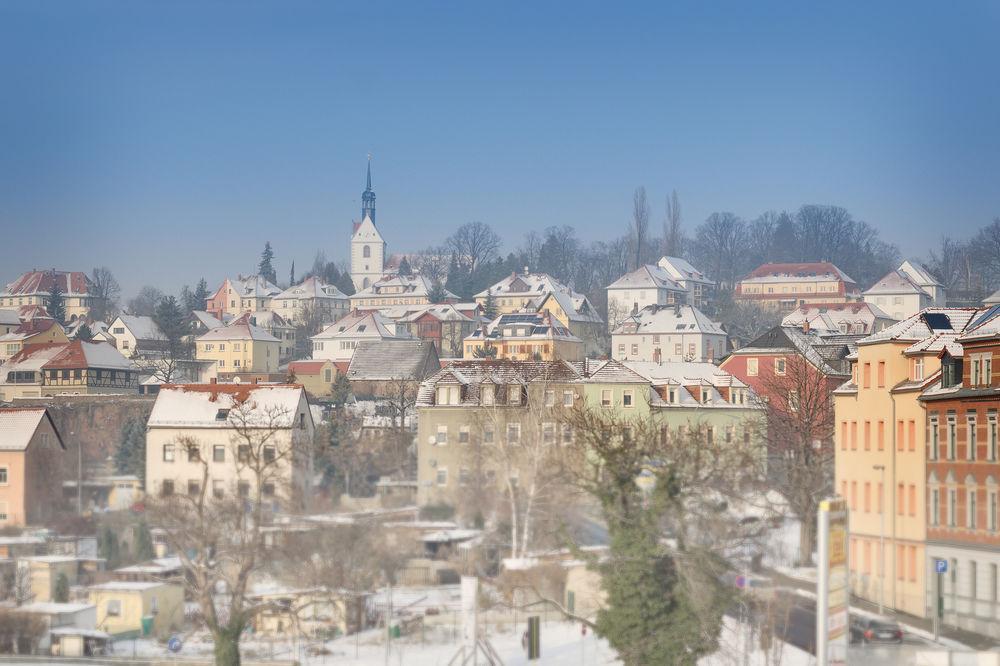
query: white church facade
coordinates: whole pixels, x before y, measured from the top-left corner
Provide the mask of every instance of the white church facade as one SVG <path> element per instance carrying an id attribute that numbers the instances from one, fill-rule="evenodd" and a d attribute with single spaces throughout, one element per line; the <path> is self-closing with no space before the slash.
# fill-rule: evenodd
<path id="1" fill-rule="evenodd" d="M 371 165 L 369 160 L 367 175 L 366 188 L 362 196 L 361 222 L 353 222 L 353 231 L 351 241 L 350 266 L 351 277 L 356 291 L 362 291 L 381 279 L 384 273 L 386 254 L 386 243 L 375 225 L 375 197 L 371 183 Z"/>

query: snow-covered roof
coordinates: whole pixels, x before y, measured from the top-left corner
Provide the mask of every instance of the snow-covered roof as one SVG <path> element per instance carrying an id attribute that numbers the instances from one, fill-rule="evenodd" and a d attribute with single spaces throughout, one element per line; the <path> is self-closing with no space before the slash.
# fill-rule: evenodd
<path id="1" fill-rule="evenodd" d="M 246 422 L 251 425 L 287 428 L 293 427 L 298 407 L 303 398 L 303 388 L 298 385 L 276 384 L 197 384 L 171 385 L 162 385 L 157 395 L 148 423 L 149 428 L 164 427 L 233 428 L 231 411 L 242 405 L 248 405 Z"/>
<path id="2" fill-rule="evenodd" d="M 317 298 L 322 299 L 345 299 L 349 298 L 335 286 L 326 283 L 318 277 L 313 276 L 304 280 L 300 284 L 291 286 L 273 297 L 276 300 L 304 300 Z"/>
<path id="3" fill-rule="evenodd" d="M 674 281 L 681 282 L 688 281 L 711 286 L 715 284 L 712 280 L 708 279 L 703 272 L 695 268 L 687 261 L 681 258 L 676 257 L 664 256 L 659 260 L 657 265 L 666 271 Z"/>
<path id="4" fill-rule="evenodd" d="M 405 276 L 399 275 L 384 277 L 350 297 L 353 300 L 366 298 L 392 296 L 409 297 L 428 297 L 433 287 L 431 282 L 426 276 L 418 275 Z M 458 299 L 455 294 L 445 291 L 446 298 Z"/>
<path id="5" fill-rule="evenodd" d="M 906 273 L 898 269 L 889 272 L 879 280 L 870 288 L 864 292 L 864 295 L 917 295 L 927 293 Z"/>
<path id="6" fill-rule="evenodd" d="M 513 273 L 475 295 L 476 298 L 484 298 L 489 294 L 495 296 L 509 296 L 513 295 L 530 296 L 541 296 L 549 292 L 560 291 L 570 293 L 571 289 L 546 273 Z"/>
<path id="7" fill-rule="evenodd" d="M 170 583 L 147 581 L 112 581 L 89 586 L 88 590 L 109 591 L 143 591 L 171 584 Z"/>
<path id="8" fill-rule="evenodd" d="M 229 279 L 230 284 L 236 295 L 242 297 L 265 298 L 271 297 L 282 292 L 276 285 L 275 285 L 259 275 L 244 276 L 240 275 L 235 279 Z"/>
<path id="9" fill-rule="evenodd" d="M 423 380 L 430 367 L 439 368 L 433 341 L 417 339 L 385 339 L 383 340 L 367 340 L 359 343 L 355 350 L 346 376 L 352 380 L 384 381 L 394 379 Z"/>
<path id="10" fill-rule="evenodd" d="M 932 274 L 924 265 L 912 260 L 904 260 L 899 267 L 898 270 L 907 274 L 914 282 L 922 287 L 930 286 L 934 286 L 938 287 L 942 286 Z"/>
<path id="11" fill-rule="evenodd" d="M 192 316 L 196 318 L 207 330 L 211 330 L 223 326 L 223 322 L 221 321 L 213 315 L 203 310 L 192 310 Z"/>
<path id="12" fill-rule="evenodd" d="M 686 292 L 685 288 L 678 284 L 670 273 L 663 267 L 653 264 L 646 264 L 624 275 L 608 285 L 607 289 L 663 289 L 678 292 Z"/>
<path id="13" fill-rule="evenodd" d="M 964 334 L 957 338 L 958 343 L 969 341 L 986 339 L 1000 336 L 1000 305 L 994 305 L 978 312 L 969 324 Z"/>
<path id="14" fill-rule="evenodd" d="M 133 371 L 138 370 L 134 363 L 125 357 L 112 345 L 106 342 L 85 342 L 78 339 L 67 343 L 47 343 L 27 345 L 0 367 L 0 377 L 5 377 L 8 371 L 35 371 L 45 369 L 75 369 L 90 368 Z"/>
<path id="15" fill-rule="evenodd" d="M 573 292 L 553 291 L 544 296 L 537 299 L 533 304 L 536 309 L 546 308 L 546 301 L 551 299 L 557 302 L 570 321 L 598 323 L 603 323 L 601 317 L 585 295 L 579 294 Z"/>
<path id="16" fill-rule="evenodd" d="M 869 334 L 897 321 L 876 305 L 865 302 L 849 302 L 845 303 L 822 303 L 804 304 L 784 317 L 780 325 L 786 327 L 796 327 L 801 328 L 808 322 L 810 331 L 825 334 L 845 332 L 850 334 L 857 333 Z"/>
<path id="17" fill-rule="evenodd" d="M 661 363 L 649 361 L 623 361 L 625 366 L 647 380 L 654 386 L 670 384 L 689 386 L 694 384 L 717 387 L 745 388 L 748 386 L 738 378 L 715 365 L 707 362 L 665 362 Z"/>
<path id="18" fill-rule="evenodd" d="M 396 333 L 395 323 L 377 311 L 352 311 L 337 321 L 329 325 L 318 334 L 310 338 L 314 340 L 327 340 L 343 338 L 409 338 L 410 336 Z"/>
<path id="19" fill-rule="evenodd" d="M 263 342 L 279 342 L 279 340 L 265 330 L 251 323 L 250 313 L 246 313 L 226 325 L 212 329 L 197 338 L 198 341 L 215 341 L 248 340 Z"/>
<path id="20" fill-rule="evenodd" d="M 932 307 L 926 308 L 911 316 L 874 334 L 859 340 L 858 345 L 864 345 L 892 341 L 917 342 L 936 334 L 961 334 L 980 310 L 976 308 L 944 308 Z"/>
<path id="21" fill-rule="evenodd" d="M 0 408 L 0 451 L 25 451 L 43 419 L 48 418 L 46 409 L 42 407 L 25 407 L 21 408 Z"/>
<path id="22" fill-rule="evenodd" d="M 163 335 L 152 317 L 122 314 L 112 323 L 112 329 L 119 325 L 123 326 L 138 340 L 163 340 Z"/>
<path id="23" fill-rule="evenodd" d="M 713 321 L 692 305 L 649 305 L 627 318 L 613 331 L 613 335 L 644 334 L 661 335 L 683 333 L 696 333 L 718 335 L 726 335 L 721 325 Z"/>
<path id="24" fill-rule="evenodd" d="M 755 269 L 745 278 L 740 282 L 757 283 L 781 282 L 798 281 L 802 282 L 823 281 L 833 279 L 840 280 L 852 286 L 856 286 L 856 282 L 840 269 L 830 262 L 804 262 L 802 263 L 766 263 Z"/>
<path id="25" fill-rule="evenodd" d="M 7 296 L 48 295 L 57 283 L 64 296 L 81 296 L 89 293 L 93 285 L 87 273 L 49 270 L 33 270 L 24 273 L 15 281 L 7 285 L 5 290 L 0 295 Z"/>
<path id="26" fill-rule="evenodd" d="M 535 338 L 540 339 L 563 340 L 569 342 L 583 342 L 576 336 L 553 315 L 547 311 L 541 312 L 519 312 L 502 314 L 485 326 L 475 330 L 465 339 L 470 340 L 530 339 Z"/>
<path id="27" fill-rule="evenodd" d="M 115 573 L 124 574 L 150 574 L 154 575 L 177 570 L 182 567 L 182 560 L 178 557 L 169 557 L 165 558 L 157 558 L 145 563 L 114 569 Z"/>
<path id="28" fill-rule="evenodd" d="M 67 614 L 73 614 L 95 608 L 93 604 L 81 603 L 38 602 L 21 605 L 17 610 L 24 612 L 52 615 Z"/>

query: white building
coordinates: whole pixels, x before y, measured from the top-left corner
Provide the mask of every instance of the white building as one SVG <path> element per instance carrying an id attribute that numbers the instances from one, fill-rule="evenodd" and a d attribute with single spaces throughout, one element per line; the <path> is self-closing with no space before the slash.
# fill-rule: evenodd
<path id="1" fill-rule="evenodd" d="M 371 170 L 369 161 L 367 175 L 367 185 L 362 197 L 363 202 L 360 222 L 354 222 L 352 230 L 350 263 L 351 275 L 356 291 L 364 290 L 383 276 L 386 256 L 386 243 L 375 225 L 375 195 L 371 186 Z"/>
<path id="2" fill-rule="evenodd" d="M 658 266 L 666 271 L 670 277 L 687 291 L 687 303 L 693 305 L 698 308 L 702 308 L 711 303 L 716 283 L 706 277 L 704 273 L 694 267 L 686 260 L 676 257 L 663 256 L 658 262 Z"/>
<path id="3" fill-rule="evenodd" d="M 878 306 L 895 319 L 903 320 L 928 307 L 943 307 L 945 303 L 945 294 L 943 286 L 935 280 L 925 268 L 914 262 L 904 261 L 898 268 L 884 276 L 863 294 L 864 301 Z"/>
<path id="4" fill-rule="evenodd" d="M 161 355 L 166 348 L 166 340 L 152 317 L 121 314 L 112 323 L 109 329 L 115 345 L 119 352 L 125 357 L 132 358 L 147 355 Z"/>
<path id="5" fill-rule="evenodd" d="M 812 331 L 819 335 L 852 334 L 871 334 L 895 323 L 895 319 L 891 317 L 878 306 L 867 302 L 849 302 L 851 303 L 804 304 L 784 317 L 781 323 L 782 327 L 795 327 L 807 332 Z"/>
<path id="6" fill-rule="evenodd" d="M 328 360 L 336 362 L 350 361 L 357 346 L 361 341 L 392 339 L 409 339 L 408 335 L 397 333 L 396 323 L 375 310 L 366 312 L 353 312 L 340 320 L 328 326 L 318 334 L 311 338 L 313 347 L 312 358 L 316 360 Z"/>
<path id="7" fill-rule="evenodd" d="M 327 284 L 317 277 L 310 277 L 272 297 L 271 302 L 271 310 L 289 322 L 302 323 L 319 320 L 323 324 L 335 321 L 349 312 L 349 298 L 335 286 Z"/>
<path id="8" fill-rule="evenodd" d="M 607 287 L 608 317 L 608 329 L 614 331 L 630 316 L 648 306 L 663 306 L 674 303 L 682 303 L 686 301 L 687 293 L 686 289 L 676 282 L 666 270 L 656 265 L 647 264 L 621 277 Z"/>
<path id="9" fill-rule="evenodd" d="M 727 335 L 720 325 L 712 321 L 694 306 L 676 304 L 672 306 L 650 305 L 624 320 L 612 333 L 612 358 L 622 361 L 676 362 L 686 361 L 713 362 L 723 357 L 727 350 Z"/>

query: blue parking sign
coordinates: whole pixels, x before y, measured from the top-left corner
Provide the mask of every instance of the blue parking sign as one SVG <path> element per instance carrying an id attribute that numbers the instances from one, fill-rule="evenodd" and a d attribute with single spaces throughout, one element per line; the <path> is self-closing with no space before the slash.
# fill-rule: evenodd
<path id="1" fill-rule="evenodd" d="M 946 573 L 948 568 L 947 564 L 947 560 L 941 559 L 935 559 L 935 572 L 939 574 Z"/>

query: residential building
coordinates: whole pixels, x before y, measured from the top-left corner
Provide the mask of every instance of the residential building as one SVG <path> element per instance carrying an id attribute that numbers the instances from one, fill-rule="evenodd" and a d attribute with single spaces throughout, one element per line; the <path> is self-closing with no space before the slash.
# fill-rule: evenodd
<path id="1" fill-rule="evenodd" d="M 54 602 L 59 579 L 64 576 L 69 586 L 89 583 L 97 573 L 103 571 L 105 563 L 103 559 L 77 557 L 68 555 L 51 554 L 19 558 L 18 564 L 26 569 L 30 585 L 32 602 Z"/>
<path id="2" fill-rule="evenodd" d="M 584 341 L 584 354 L 590 356 L 603 355 L 606 351 L 606 330 L 605 323 L 587 297 L 581 294 L 554 291 L 537 300 L 536 312 L 549 312 L 574 335 Z"/>
<path id="3" fill-rule="evenodd" d="M 720 325 L 712 321 L 693 305 L 664 305 L 650 305 L 625 318 L 612 333 L 612 355 L 616 360 L 666 362 L 695 361 L 712 363 L 726 355 L 727 335 Z"/>
<path id="4" fill-rule="evenodd" d="M 998 422 L 1000 406 L 1000 371 L 994 370 L 1000 363 L 1000 308 L 993 307 L 976 315 L 963 334 L 942 349 L 942 371 L 939 378 L 920 396 L 926 411 L 927 445 L 927 560 L 919 562 L 927 576 L 927 608 L 942 608 L 944 624 L 986 635 L 997 635 L 1000 631 L 1000 613 L 998 569 L 1000 565 L 1000 439 Z M 947 572 L 936 575 L 935 560 L 946 562 Z"/>
<path id="5" fill-rule="evenodd" d="M 288 371 L 289 383 L 301 384 L 309 396 L 315 398 L 328 398 L 332 396 L 334 383 L 339 373 L 337 367 L 331 360 L 300 360 L 288 363 Z"/>
<path id="6" fill-rule="evenodd" d="M 223 321 L 204 310 L 193 310 L 188 318 L 187 323 L 189 330 L 189 336 L 197 337 L 214 329 L 226 325 Z M 227 316 L 230 321 L 233 318 Z"/>
<path id="7" fill-rule="evenodd" d="M 69 339 L 66 334 L 64 328 L 51 318 L 36 318 L 21 322 L 13 331 L 0 335 L 0 362 L 4 362 L 22 350 L 25 346 L 37 344 L 56 343 L 68 343 Z"/>
<path id="8" fill-rule="evenodd" d="M 88 642 L 93 642 L 95 638 L 103 638 L 94 629 L 96 622 L 96 607 L 90 604 L 74 602 L 70 603 L 60 603 L 49 601 L 35 601 L 16 607 L 15 612 L 33 615 L 44 624 L 44 632 L 36 647 L 40 654 L 58 654 L 64 656 L 84 656 L 86 651 L 81 644 L 80 649 L 74 650 L 70 647 L 71 639 L 74 633 L 82 638 L 86 636 Z M 91 652 L 85 655 L 93 656 Z M 68 649 L 62 649 L 64 645 Z"/>
<path id="9" fill-rule="evenodd" d="M 485 308 L 489 299 L 493 299 L 493 304 L 498 314 L 512 313 L 522 311 L 527 309 L 536 310 L 541 298 L 550 293 L 557 291 L 575 295 L 570 288 L 545 273 L 529 273 L 526 268 L 524 273 L 514 273 L 475 295 L 475 301 Z"/>
<path id="10" fill-rule="evenodd" d="M 660 268 L 664 269 L 673 280 L 687 291 L 686 303 L 698 308 L 703 309 L 711 305 L 713 301 L 715 286 L 715 282 L 707 278 L 703 272 L 697 269 L 685 260 L 677 257 L 664 256 L 656 263 Z"/>
<path id="11" fill-rule="evenodd" d="M 53 290 L 57 285 L 63 296 L 66 314 L 66 321 L 70 322 L 89 317 L 92 308 L 99 305 L 98 298 L 94 293 L 94 286 L 85 272 L 49 271 L 32 270 L 21 275 L 0 293 L 0 308 L 16 310 L 26 305 L 46 306 Z"/>
<path id="12" fill-rule="evenodd" d="M 757 268 L 737 284 L 734 296 L 737 301 L 752 302 L 765 307 L 788 311 L 808 303 L 826 303 L 860 301 L 862 296 L 857 284 L 841 270 L 829 262 L 808 262 L 804 263 L 768 263 Z"/>
<path id="13" fill-rule="evenodd" d="M 164 355 L 168 345 L 167 340 L 152 317 L 121 314 L 112 323 L 109 329 L 115 345 L 122 355 L 129 358 L 150 357 L 160 357 Z"/>
<path id="14" fill-rule="evenodd" d="M 226 278 L 214 294 L 207 299 L 205 311 L 220 321 L 224 321 L 229 317 L 238 317 L 247 312 L 255 312 L 270 308 L 272 299 L 283 291 L 260 275 L 254 275 L 246 276 L 240 275 L 235 279 Z"/>
<path id="15" fill-rule="evenodd" d="M 851 302 L 849 303 L 814 303 L 802 305 L 784 317 L 781 323 L 782 327 L 794 327 L 823 336 L 842 334 L 852 335 L 859 334 L 869 335 L 897 322 L 878 306 L 869 302 Z"/>
<path id="16" fill-rule="evenodd" d="M 609 331 L 616 329 L 628 318 L 647 306 L 662 306 L 687 302 L 688 291 L 674 280 L 672 275 L 664 268 L 658 265 L 646 264 L 624 275 L 614 282 L 607 286 L 608 324 Z"/>
<path id="17" fill-rule="evenodd" d="M 249 315 L 249 323 L 262 329 L 279 340 L 279 362 L 285 362 L 294 356 L 296 349 L 296 339 L 297 333 L 295 325 L 291 322 L 272 310 L 264 310 Z"/>
<path id="18" fill-rule="evenodd" d="M 864 292 L 864 300 L 882 308 L 897 320 L 905 319 L 928 307 L 943 307 L 945 303 L 945 293 L 941 284 L 937 282 L 923 266 L 909 261 L 904 261 L 899 268 L 890 272 L 879 280 L 870 288 Z"/>
<path id="19" fill-rule="evenodd" d="M 311 337 L 313 350 L 312 356 L 314 360 L 330 360 L 336 362 L 349 362 L 358 344 L 364 341 L 387 339 L 409 339 L 408 334 L 400 334 L 394 322 L 377 311 L 352 311 L 350 314 L 323 329 L 319 334 Z"/>
<path id="20" fill-rule="evenodd" d="M 376 197 L 371 184 L 371 165 L 369 160 L 367 172 L 366 188 L 362 195 L 362 206 L 360 222 L 353 222 L 352 235 L 350 245 L 350 270 L 356 292 L 363 291 L 383 277 L 386 255 L 386 243 L 375 225 L 375 203 Z"/>
<path id="21" fill-rule="evenodd" d="M 136 637 L 149 634 L 162 638 L 181 628 L 184 618 L 183 586 L 174 583 L 117 581 L 112 581 L 88 587 L 89 602 L 97 608 L 96 628 L 117 638 Z M 144 625 L 148 618 L 152 618 L 151 624 Z"/>
<path id="22" fill-rule="evenodd" d="M 0 335 L 5 335 L 13 332 L 21 325 L 22 321 L 17 310 L 4 309 L 0 309 Z"/>
<path id="23" fill-rule="evenodd" d="M 358 344 L 351 361 L 346 375 L 351 384 L 352 392 L 357 398 L 398 398 L 405 402 L 407 393 L 415 395 L 415 385 L 441 368 L 435 345 L 429 341 L 417 339 L 386 339 L 365 341 Z"/>
<path id="24" fill-rule="evenodd" d="M 760 447 L 760 455 L 765 456 L 764 435 L 766 429 L 761 408 L 751 389 L 737 378 L 711 363 L 705 362 L 675 362 L 627 361 L 623 365 L 646 380 L 649 387 L 649 408 L 653 421 L 659 424 L 663 438 L 677 437 L 680 441 L 695 434 L 708 440 Z"/>
<path id="25" fill-rule="evenodd" d="M 45 407 L 24 407 L 20 408 L 0 408 L 0 528 L 43 524 L 58 508 L 59 496 L 56 491 L 61 476 L 62 462 L 66 447 Z"/>
<path id="26" fill-rule="evenodd" d="M 271 310 L 286 320 L 298 324 L 317 324 L 322 325 L 334 322 L 347 314 L 350 308 L 349 298 L 333 285 L 327 284 L 317 277 L 310 277 L 271 298 Z"/>
<path id="27" fill-rule="evenodd" d="M 132 509 L 142 497 L 142 482 L 137 475 L 88 475 L 82 481 L 82 491 L 77 490 L 78 481 L 74 478 L 63 481 L 63 500 L 74 505 L 79 501 L 83 511 L 126 511 Z"/>
<path id="28" fill-rule="evenodd" d="M 195 350 L 197 360 L 208 360 L 216 362 L 220 377 L 243 373 L 277 373 L 282 342 L 266 331 L 251 323 L 249 312 L 235 319 L 229 324 L 209 331 L 196 339 Z"/>
<path id="29" fill-rule="evenodd" d="M 439 356 L 452 358 L 463 356 L 463 342 L 467 336 L 471 335 L 481 321 L 481 317 L 465 315 L 452 304 L 437 304 L 419 307 L 396 320 L 397 331 L 403 331 L 416 338 L 430 341 L 435 345 Z"/>
<path id="30" fill-rule="evenodd" d="M 852 377 L 834 392 L 836 433 L 835 458 L 835 488 L 845 498 L 851 511 L 849 556 L 851 592 L 864 599 L 922 617 L 928 616 L 926 548 L 927 523 L 925 410 L 919 395 L 939 379 L 941 352 L 952 346 L 976 315 L 974 308 L 930 308 L 858 341 L 856 358 L 852 358 Z M 879 543 L 884 537 L 884 552 Z"/>
<path id="31" fill-rule="evenodd" d="M 139 369 L 112 345 L 104 342 L 87 342 L 76 340 L 68 343 L 52 343 L 28 345 L 0 366 L 0 401 L 10 401 L 20 397 L 39 397 L 63 395 L 135 393 L 139 391 Z"/>
<path id="32" fill-rule="evenodd" d="M 260 609 L 251 620 L 255 636 L 285 638 L 293 628 L 302 635 L 314 638 L 325 638 L 357 632 L 363 628 L 365 595 L 319 587 L 296 589 L 283 586 L 265 585 L 262 591 L 251 590 L 250 598 Z"/>
<path id="33" fill-rule="evenodd" d="M 429 279 L 421 275 L 392 275 L 379 277 L 350 297 L 351 308 L 355 310 L 369 310 L 404 305 L 428 305 L 432 303 L 430 298 L 433 286 Z M 456 303 L 459 299 L 456 295 L 446 291 L 445 296 L 447 301 Z"/>
<path id="34" fill-rule="evenodd" d="M 213 497 L 246 497 L 257 488 L 252 484 L 253 472 L 243 462 L 251 453 L 254 459 L 265 460 L 271 456 L 275 461 L 274 472 L 261 490 L 261 500 L 275 506 L 283 503 L 299 508 L 309 492 L 312 464 L 310 451 L 314 430 L 313 419 L 303 386 L 286 384 L 190 384 L 186 385 L 164 385 L 158 394 L 147 424 L 146 455 L 146 493 L 164 496 L 179 493 L 200 493 L 204 470 L 201 460 L 208 461 L 208 477 L 206 483 Z M 271 432 L 268 437 L 247 436 L 243 423 L 255 424 Z M 192 450 L 184 442 L 194 443 Z M 251 452 L 247 447 L 259 448 Z"/>
<path id="35" fill-rule="evenodd" d="M 584 342 L 576 336 L 552 314 L 547 311 L 537 312 L 523 312 L 502 314 L 489 324 L 482 326 L 465 339 L 463 357 L 467 360 L 478 358 L 477 354 L 484 354 L 483 349 L 495 350 L 492 355 L 497 359 L 520 360 L 558 360 L 579 361 L 585 357 Z"/>
<path id="36" fill-rule="evenodd" d="M 638 421 L 649 418 L 649 381 L 614 360 L 570 362 L 561 361 L 461 360 L 453 362 L 422 383 L 417 397 L 418 423 L 417 449 L 418 461 L 418 505 L 443 503 L 458 507 L 461 513 L 474 513 L 471 492 L 477 496 L 499 488 L 498 470 L 481 458 L 481 448 L 497 441 L 555 443 L 572 441 L 573 430 L 559 423 L 559 411 L 580 404 L 601 406 Z"/>

